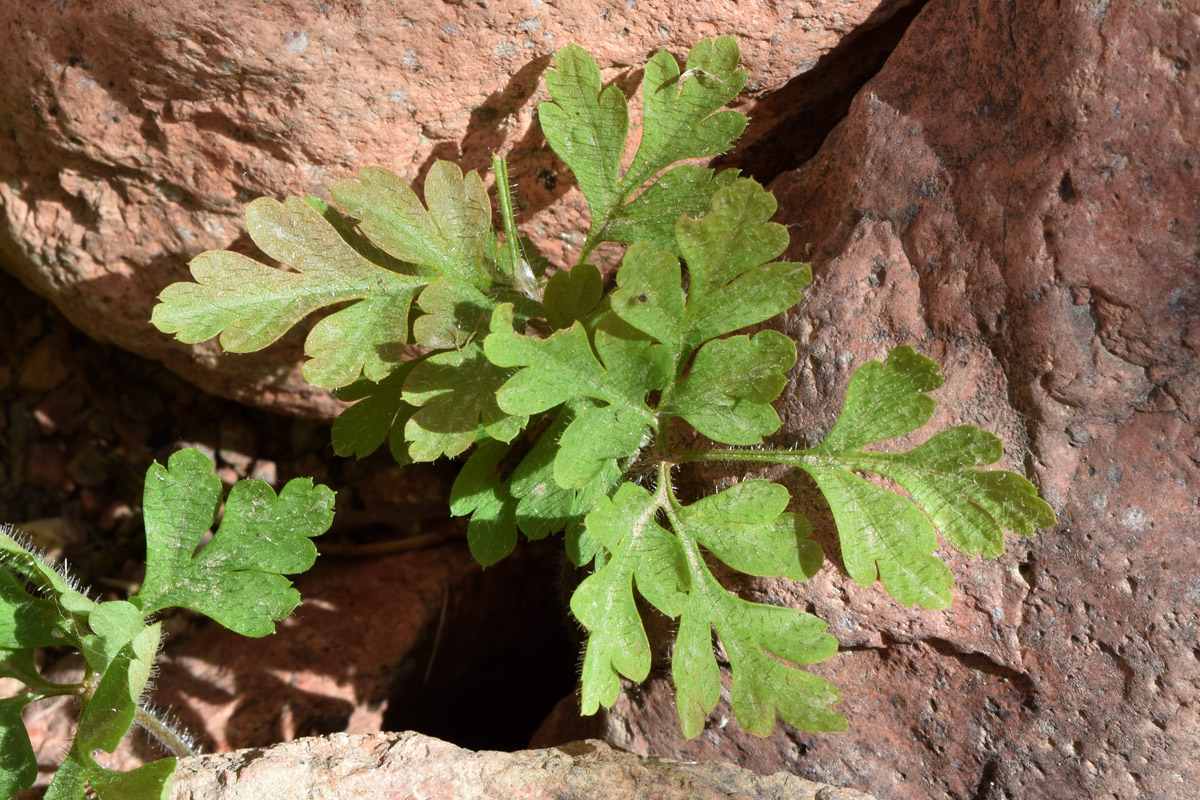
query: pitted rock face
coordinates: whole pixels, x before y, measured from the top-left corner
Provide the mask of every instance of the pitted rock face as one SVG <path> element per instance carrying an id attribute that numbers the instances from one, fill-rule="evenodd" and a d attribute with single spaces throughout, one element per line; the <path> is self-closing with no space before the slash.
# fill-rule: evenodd
<path id="1" fill-rule="evenodd" d="M 509 153 L 523 228 L 555 263 L 569 265 L 586 229 L 586 208 L 569 174 L 550 152 L 533 119 L 542 75 L 557 49 L 574 42 L 593 54 L 609 79 L 632 91 L 648 54 L 664 48 L 682 56 L 698 40 L 720 33 L 737 34 L 751 81 L 746 100 L 777 89 L 812 66 L 859 27 L 872 27 L 903 3 L 866 0 L 829 7 L 802 2 L 740 5 L 588 0 L 559 8 L 532 2 L 377 4 L 346 2 L 154 3 L 120 0 L 106 3 L 7 8 L 0 30 L 6 53 L 6 80 L 0 92 L 10 143 L 0 150 L 0 260 L 27 285 L 52 299 L 86 333 L 164 362 L 208 391 L 276 410 L 327 417 L 337 410 L 326 392 L 310 388 L 298 375 L 304 332 L 294 332 L 268 351 L 251 355 L 223 356 L 213 343 L 187 349 L 147 325 L 156 295 L 171 282 L 188 279 L 187 259 L 205 249 L 228 248 L 254 253 L 244 228 L 242 207 L 256 196 L 327 195 L 331 184 L 369 165 L 383 166 L 419 183 L 436 157 L 486 172 L 493 151 Z"/>
<path id="2" fill-rule="evenodd" d="M 690 743 L 663 739 L 674 711 L 665 684 L 653 681 L 621 700 L 604 728 L 610 740 L 639 752 L 690 758 L 734 758 L 760 772 L 786 769 L 901 800 L 940 798 L 1177 797 L 1200 781 L 1198 584 L 1200 491 L 1200 220 L 1196 213 L 1200 83 L 1195 68 L 1200 18 L 1173 4 L 1071 3 L 981 4 L 967 0 L 934 0 L 923 8 L 878 76 L 866 85 L 815 158 L 770 185 L 780 198 L 780 220 L 793 226 L 793 258 L 811 254 L 816 278 L 804 305 L 784 316 L 783 328 L 799 337 L 800 365 L 783 403 L 783 440 L 819 441 L 834 419 L 852 369 L 904 342 L 940 361 L 948 377 L 934 426 L 971 423 L 996 431 L 1006 441 L 1007 465 L 1030 474 L 1059 514 L 1060 526 L 1028 541 L 1009 540 L 1009 554 L 994 561 L 968 561 L 945 552 L 959 586 L 948 612 L 911 611 L 833 569 L 800 586 L 753 584 L 751 594 L 817 612 L 847 649 L 817 670 L 844 689 L 848 734 L 814 737 L 781 730 L 765 742 L 744 735 L 721 705 L 708 731 Z M 792 493 L 833 556 L 832 523 L 808 486 L 796 481 Z M 705 486 L 729 471 L 700 477 Z"/>

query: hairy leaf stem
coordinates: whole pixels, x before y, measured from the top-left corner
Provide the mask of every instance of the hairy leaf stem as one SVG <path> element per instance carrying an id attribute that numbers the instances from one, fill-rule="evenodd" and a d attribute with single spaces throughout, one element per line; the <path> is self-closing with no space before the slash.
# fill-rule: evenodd
<path id="1" fill-rule="evenodd" d="M 172 755 L 181 758 L 199 755 L 200 751 L 190 735 L 183 731 L 170 719 L 157 709 L 140 704 L 136 708 L 134 722 L 170 751 Z"/>
<path id="2" fill-rule="evenodd" d="M 662 456 L 664 462 L 680 464 L 684 463 L 727 462 L 771 463 L 795 465 L 813 458 L 812 451 L 808 449 L 795 451 L 783 450 L 769 450 L 730 448 L 714 448 L 702 450 L 680 450 L 667 453 Z"/>

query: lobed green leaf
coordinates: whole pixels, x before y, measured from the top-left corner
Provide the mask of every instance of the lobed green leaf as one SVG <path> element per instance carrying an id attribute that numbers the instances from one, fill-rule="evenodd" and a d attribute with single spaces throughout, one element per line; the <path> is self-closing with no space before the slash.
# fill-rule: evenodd
<path id="1" fill-rule="evenodd" d="M 1027 479 L 1009 471 L 982 471 L 974 468 L 997 462 L 1003 454 L 999 439 L 968 425 L 939 433 L 921 446 L 904 453 L 884 453 L 862 450 L 862 446 L 914 431 L 930 419 L 936 403 L 927 393 L 941 386 L 943 380 L 938 364 L 904 346 L 893 349 L 886 363 L 866 362 L 852 377 L 840 417 L 821 445 L 783 460 L 809 472 L 827 498 L 838 529 L 845 569 L 861 585 L 870 586 L 878 577 L 893 597 L 905 605 L 919 604 L 930 609 L 950 606 L 953 579 L 949 568 L 933 555 L 940 530 L 955 547 L 970 555 L 997 555 L 1003 552 L 1005 528 L 1024 536 L 1056 523 L 1053 511 Z M 859 471 L 875 473 L 899 484 L 912 499 L 906 499 L 858 476 Z"/>
<path id="2" fill-rule="evenodd" d="M 274 632 L 274 623 L 288 616 L 301 600 L 284 575 L 303 572 L 313 565 L 317 551 L 310 538 L 326 531 L 332 522 L 333 492 L 306 479 L 293 479 L 277 495 L 266 482 L 254 480 L 239 481 L 230 491 L 221 523 L 210 541 L 200 547 L 202 538 L 214 521 L 222 487 L 210 461 L 195 448 L 173 453 L 166 468 L 154 463 L 147 474 L 144 503 L 147 544 L 147 574 L 136 601 L 145 615 L 170 606 L 186 607 L 203 613 L 235 632 L 256 638 Z"/>

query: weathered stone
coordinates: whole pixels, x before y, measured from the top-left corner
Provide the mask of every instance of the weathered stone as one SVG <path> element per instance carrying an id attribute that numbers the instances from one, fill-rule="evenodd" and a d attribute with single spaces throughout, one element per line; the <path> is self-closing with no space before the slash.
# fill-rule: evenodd
<path id="1" fill-rule="evenodd" d="M 605 725 L 608 739 L 639 752 L 683 758 L 731 758 L 760 773 L 786 769 L 808 777 L 852 785 L 895 800 L 938 798 L 1181 797 L 1200 782 L 1200 618 L 1197 611 L 1200 499 L 1200 216 L 1196 214 L 1200 17 L 1183 5 L 1038 1 L 1018 4 L 933 0 L 924 7 L 879 75 L 866 85 L 816 157 L 771 186 L 781 196 L 781 220 L 793 226 L 793 258 L 810 253 L 817 276 L 806 304 L 785 316 L 785 327 L 801 341 L 800 368 L 785 395 L 783 440 L 818 441 L 837 414 L 851 370 L 905 342 L 941 361 L 948 377 L 934 425 L 973 423 L 997 431 L 1006 441 L 1005 466 L 1025 470 L 1055 508 L 1062 524 L 1030 541 L 1010 541 L 1009 554 L 992 562 L 972 561 L 945 552 L 958 581 L 954 607 L 943 613 L 903 609 L 877 586 L 864 590 L 833 568 L 804 585 L 754 584 L 748 593 L 812 610 L 827 620 L 847 651 L 816 669 L 842 686 L 849 733 L 816 737 L 781 730 L 764 742 L 740 732 L 724 704 L 706 733 L 686 745 L 674 730 L 670 693 L 659 679 L 624 697 Z M 832 555 L 832 522 L 808 485 L 796 479 L 792 492 Z"/>
<path id="2" fill-rule="evenodd" d="M 486 171 L 493 151 L 510 153 L 523 227 L 556 263 L 570 264 L 585 209 L 579 194 L 533 124 L 540 79 L 557 48 L 576 42 L 593 53 L 607 78 L 631 87 L 647 54 L 662 47 L 681 54 L 698 40 L 719 33 L 738 34 L 751 80 L 749 97 L 777 88 L 813 65 L 860 24 L 876 25 L 902 3 L 858 0 L 831 7 L 796 0 L 775 4 L 673 3 L 655 0 L 619 4 L 590 0 L 554 8 L 526 2 L 387 4 L 260 2 L 226 5 L 120 0 L 97 5 L 63 4 L 51 10 L 9 2 L 0 13 L 5 79 L 0 94 L 10 144 L 0 150 L 0 252 L 6 267 L 37 292 L 47 295 L 87 334 L 161 360 L 211 392 L 276 409 L 329 417 L 337 407 L 326 392 L 312 390 L 298 376 L 303 333 L 293 333 L 264 354 L 221 355 L 213 344 L 187 349 L 146 325 L 156 296 L 167 284 L 187 278 L 186 260 L 211 247 L 253 251 L 244 233 L 242 206 L 256 195 L 327 194 L 331 183 L 367 165 L 382 165 L 418 182 L 436 157 L 450 159 Z"/>
<path id="3" fill-rule="evenodd" d="M 383 733 L 370 736 L 333 735 L 326 738 L 307 738 L 273 747 L 185 759 L 179 764 L 172 800 L 233 800 L 268 797 L 305 800 L 335 796 L 344 800 L 421 797 L 430 800 L 467 800 L 471 798 L 505 798 L 513 800 L 640 798 L 647 800 L 716 800 L 734 797 L 767 800 L 872 800 L 860 792 L 814 783 L 783 773 L 762 777 L 734 765 L 681 763 L 662 759 L 647 759 L 617 750 L 602 741 L 581 741 L 555 748 L 514 752 L 472 751 L 416 733 Z"/>

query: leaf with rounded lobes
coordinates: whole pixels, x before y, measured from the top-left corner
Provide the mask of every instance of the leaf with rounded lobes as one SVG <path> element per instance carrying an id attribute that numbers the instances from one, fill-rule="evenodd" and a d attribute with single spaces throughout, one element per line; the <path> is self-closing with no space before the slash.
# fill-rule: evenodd
<path id="1" fill-rule="evenodd" d="M 564 488 L 580 488 L 598 474 L 607 461 L 635 454 L 655 417 L 645 402 L 650 389 L 662 387 L 670 370 L 661 348 L 608 312 L 598 320 L 593 345 L 583 324 L 579 322 L 544 339 L 520 335 L 513 330 L 511 305 L 499 305 L 492 319 L 492 332 L 483 344 L 489 361 L 502 367 L 522 367 L 497 392 L 498 407 L 511 414 L 535 414 L 581 398 L 591 398 L 608 404 L 582 412 L 566 431 L 555 461 L 555 476 Z"/>
<path id="2" fill-rule="evenodd" d="M 1024 536 L 1055 524 L 1055 514 L 1027 479 L 1012 472 L 974 469 L 1000 460 L 1003 451 L 997 437 L 966 425 L 942 432 L 908 453 L 884 453 L 864 450 L 860 447 L 917 430 L 931 418 L 936 403 L 927 393 L 941 386 L 943 379 L 938 364 L 903 345 L 890 352 L 886 365 L 872 360 L 854 372 L 840 417 L 821 446 L 772 459 L 808 471 L 828 500 L 837 527 L 846 571 L 861 585 L 870 586 L 878 576 L 891 596 L 903 604 L 938 609 L 950 606 L 953 579 L 948 567 L 933 555 L 939 530 L 960 550 L 970 555 L 1003 553 L 1005 528 Z M 911 501 L 859 477 L 860 472 L 874 473 L 898 483 L 911 497 Z"/>
<path id="3" fill-rule="evenodd" d="M 710 157 L 730 149 L 745 128 L 749 119 L 736 111 L 717 111 L 736 97 L 747 79 L 747 72 L 739 69 L 740 53 L 736 40 L 729 35 L 699 41 L 688 53 L 685 73 L 681 73 L 674 56 L 665 51 L 659 51 L 647 62 L 643 79 L 643 132 L 635 158 L 622 181 L 624 186 L 634 189 L 671 164 L 688 159 Z"/>
<path id="4" fill-rule="evenodd" d="M 438 159 L 429 170 L 425 183 L 426 208 L 408 184 L 388 170 L 376 167 L 363 168 L 356 179 L 341 181 L 332 188 L 333 199 L 345 212 L 359 220 L 359 227 L 369 240 L 399 260 L 417 265 L 424 275 L 454 278 L 484 290 L 496 279 L 486 263 L 490 240 L 495 238 L 491 223 L 491 207 L 481 177 L 473 170 L 464 175 L 457 165 Z"/>
<path id="5" fill-rule="evenodd" d="M 690 739 L 702 732 L 706 717 L 713 711 L 720 694 L 719 674 L 711 644 L 711 631 L 715 629 L 728 655 L 732 671 L 732 706 L 741 729 L 758 736 L 769 736 L 776 724 L 776 713 L 790 725 L 811 732 L 846 730 L 846 720 L 831 708 L 842 700 L 839 692 L 830 682 L 797 667 L 825 660 L 837 652 L 837 640 L 824 632 L 827 623 L 805 612 L 743 601 L 725 590 L 705 570 L 693 580 L 687 607 L 683 610 L 672 672 L 678 699 L 677 705 L 684 734 Z M 789 665 L 775 659 L 771 655 L 787 660 Z"/>
<path id="6" fill-rule="evenodd" d="M 317 551 L 310 538 L 325 533 L 332 521 L 334 493 L 324 486 L 313 486 L 310 479 L 292 479 L 277 496 L 269 485 L 259 480 L 241 480 L 230 491 L 221 523 L 211 540 L 196 552 L 206 531 L 213 523 L 222 488 L 209 459 L 194 448 L 173 453 L 166 468 L 156 463 L 148 471 L 143 504 L 147 543 L 147 572 L 141 591 L 133 599 L 145 615 L 170 606 L 187 607 L 204 614 L 243 636 L 259 637 L 274 632 L 274 623 L 288 616 L 301 599 L 285 575 L 303 572 L 314 564 Z"/>
<path id="7" fill-rule="evenodd" d="M 150 319 L 153 325 L 187 343 L 201 342 L 219 335 L 222 347 L 229 352 L 250 352 L 267 347 L 312 312 L 341 302 L 359 301 L 321 320 L 307 338 L 306 353 L 314 358 L 305 367 L 305 377 L 316 385 L 333 388 L 353 382 L 361 373 L 375 381 L 387 375 L 399 360 L 407 330 L 407 319 L 413 296 L 428 280 L 399 273 L 369 261 L 342 238 L 317 209 L 294 196 L 281 203 L 265 197 L 251 202 L 246 210 L 247 226 L 253 240 L 267 255 L 297 270 L 289 273 L 230 251 L 208 251 L 195 257 L 190 264 L 195 283 L 174 283 L 163 291 Z"/>
<path id="8" fill-rule="evenodd" d="M 468 544 L 473 557 L 485 568 L 507 557 L 516 546 L 517 532 L 515 513 L 517 504 L 498 470 L 509 449 L 509 444 L 489 439 L 480 442 L 460 471 L 450 493 L 450 511 L 453 516 L 471 515 L 467 532 Z"/>
<path id="9" fill-rule="evenodd" d="M 630 244 L 643 243 L 679 256 L 680 250 L 675 235 L 675 225 L 680 216 L 700 217 L 711 209 L 714 192 L 730 184 L 741 174 L 738 169 L 729 169 L 716 173 L 712 170 L 691 165 L 679 165 L 658 177 L 614 215 L 606 230 L 607 239 Z"/>
<path id="10" fill-rule="evenodd" d="M 790 498 L 786 488 L 767 480 L 746 480 L 719 493 L 677 510 L 678 518 L 695 538 L 725 564 L 743 573 L 765 577 L 785 576 L 794 580 L 808 580 L 822 567 L 824 558 L 821 547 L 809 539 L 811 527 L 803 517 L 784 512 Z"/>
<path id="11" fill-rule="evenodd" d="M 636 681 L 645 680 L 650 666 L 649 644 L 633 595 L 633 585 L 653 605 L 671 616 L 677 616 L 685 599 L 687 571 L 679 541 L 656 523 L 657 504 L 655 499 L 639 486 L 627 483 L 622 485 L 611 499 L 601 497 L 588 515 L 586 523 L 589 534 L 613 554 L 605 565 L 582 582 L 571 598 L 571 610 L 589 632 L 583 670 L 582 708 L 584 714 L 594 714 L 600 704 L 611 707 L 619 689 L 619 674 Z"/>
<path id="12" fill-rule="evenodd" d="M 584 320 L 599 302 L 603 293 L 603 283 L 598 269 L 590 264 L 585 263 L 577 265 L 569 271 L 558 271 L 551 276 L 545 287 L 543 301 L 546 319 L 555 330 L 569 328 L 574 322 Z"/>
<path id="13" fill-rule="evenodd" d="M 538 116 L 541 129 L 554 151 L 568 166 L 578 182 L 592 212 L 593 222 L 606 217 L 608 212 L 623 199 L 617 189 L 621 174 L 621 164 L 628 128 L 628 106 L 620 88 L 614 85 L 603 88 L 599 69 L 585 49 L 569 44 L 555 54 L 554 67 L 545 74 L 546 87 L 554 101 L 539 103 Z"/>
<path id="14" fill-rule="evenodd" d="M 798 302 L 811 278 L 811 269 L 805 264 L 771 261 L 785 250 L 789 239 L 785 227 L 769 221 L 776 208 L 774 197 L 751 179 L 738 179 L 715 192 L 711 211 L 698 220 L 680 216 L 674 232 L 688 269 L 688 288 L 684 293 L 682 268 L 674 254 L 644 243 L 630 245 L 616 276 L 618 286 L 611 298 L 612 310 L 629 324 L 663 343 L 680 372 L 695 349 L 706 341 L 775 316 Z"/>
<path id="15" fill-rule="evenodd" d="M 409 456 L 416 462 L 432 461 L 442 456 L 453 457 L 463 452 L 475 442 L 481 424 L 489 437 L 505 442 L 510 441 L 526 426 L 527 416 L 506 414 L 497 406 L 496 393 L 513 372 L 494 366 L 484 355 L 480 341 L 472 341 L 461 349 L 436 352 L 423 359 L 411 372 L 404 384 L 403 400 L 417 409 L 406 422 L 405 431 Z"/>
<path id="16" fill-rule="evenodd" d="M 760 444 L 763 436 L 776 432 L 781 422 L 770 404 L 781 393 L 787 382 L 786 373 L 795 364 L 796 350 L 794 341 L 774 330 L 760 331 L 755 337 L 739 336 L 710 341 L 700 348 L 689 373 L 679 390 L 673 394 L 666 410 L 684 418 L 701 433 L 716 441 L 736 445 Z"/>
<path id="17" fill-rule="evenodd" d="M 643 192 L 644 201 L 625 202 L 652 178 L 680 161 L 716 155 L 731 148 L 748 121 L 742 113 L 717 110 L 738 95 L 748 75 L 737 67 L 741 56 L 735 39 L 725 36 L 698 43 L 687 56 L 687 72 L 681 73 L 673 55 L 666 52 L 656 53 L 646 66 L 642 88 L 644 116 L 641 140 L 629 170 L 622 174 L 622 161 L 628 130 L 628 108 L 624 95 L 616 85 L 603 88 L 599 68 L 586 52 L 573 44 L 559 51 L 545 81 L 553 101 L 539 104 L 538 111 L 542 130 L 554 151 L 571 168 L 587 201 L 592 217 L 585 255 L 600 241 L 634 241 L 643 236 L 660 243 L 668 238 L 676 219 L 682 214 L 697 214 L 708 208 L 710 198 L 722 181 L 712 180 L 710 171 L 691 166 L 666 173 L 668 188 L 655 190 L 652 185 Z"/>
<path id="18" fill-rule="evenodd" d="M 335 454 L 342 456 L 353 455 L 361 460 L 372 453 L 388 438 L 391 452 L 398 464 L 404 465 L 412 462 L 403 434 L 406 423 L 417 409 L 402 399 L 403 384 L 421 359 L 403 362 L 391 375 L 376 383 L 362 379 L 335 392 L 337 399 L 355 403 L 339 415 L 332 426 L 332 444 Z"/>

